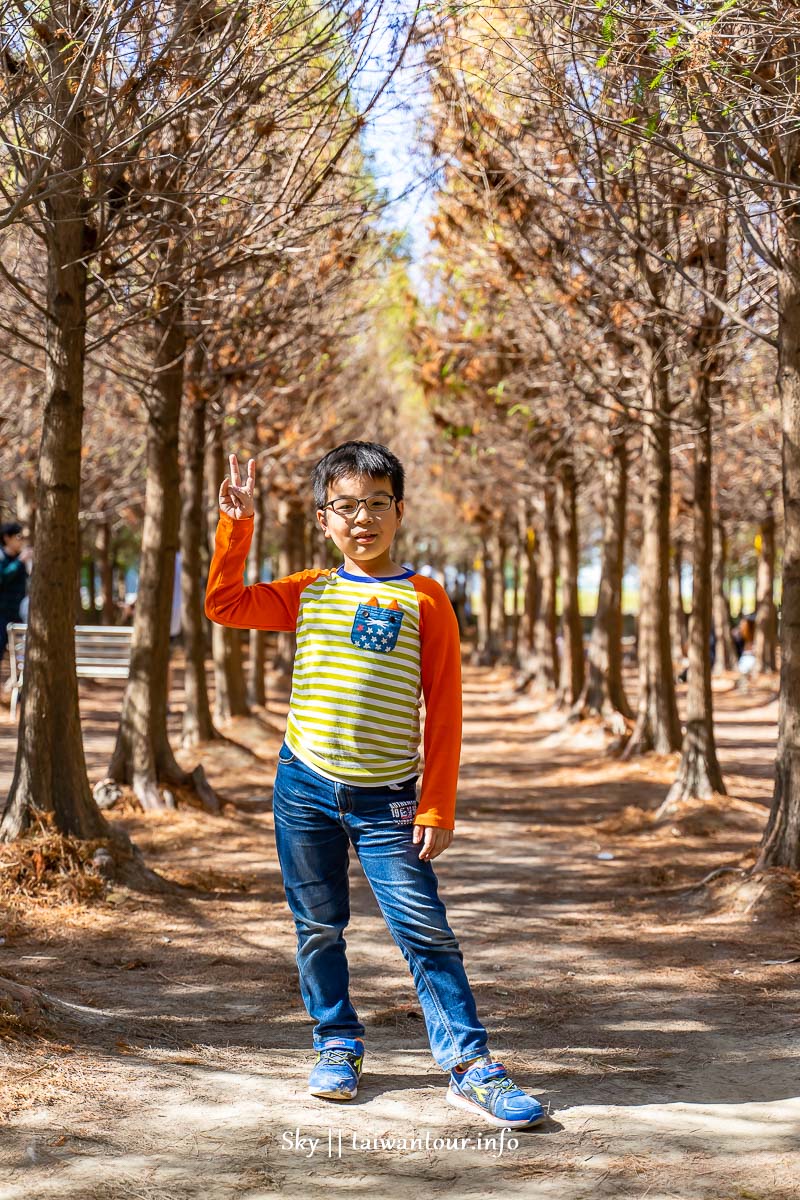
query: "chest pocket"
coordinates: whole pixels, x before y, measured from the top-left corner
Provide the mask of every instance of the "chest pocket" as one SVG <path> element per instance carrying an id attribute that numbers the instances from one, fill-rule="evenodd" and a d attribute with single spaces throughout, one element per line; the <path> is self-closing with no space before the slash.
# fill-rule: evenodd
<path id="1" fill-rule="evenodd" d="M 358 604 L 351 632 L 351 640 L 356 646 L 379 652 L 390 652 L 396 645 L 404 614 L 398 607 L 380 607 L 376 601 Z"/>

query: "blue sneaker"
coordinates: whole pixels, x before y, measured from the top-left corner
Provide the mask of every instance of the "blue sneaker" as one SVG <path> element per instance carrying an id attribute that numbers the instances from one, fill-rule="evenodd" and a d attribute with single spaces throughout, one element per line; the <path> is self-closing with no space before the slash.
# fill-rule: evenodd
<path id="1" fill-rule="evenodd" d="M 544 1110 L 538 1100 L 518 1088 L 509 1076 L 505 1066 L 500 1062 L 491 1062 L 486 1058 L 482 1058 L 463 1071 L 451 1070 L 447 1101 L 454 1106 L 479 1115 L 488 1122 L 499 1127 L 519 1128 L 534 1125 L 544 1119 Z"/>
<path id="2" fill-rule="evenodd" d="M 364 1043 L 360 1039 L 332 1038 L 326 1040 L 317 1052 L 316 1061 L 309 1078 L 308 1094 L 332 1100 L 349 1100 L 355 1097 L 362 1068 L 364 1052 Z"/>

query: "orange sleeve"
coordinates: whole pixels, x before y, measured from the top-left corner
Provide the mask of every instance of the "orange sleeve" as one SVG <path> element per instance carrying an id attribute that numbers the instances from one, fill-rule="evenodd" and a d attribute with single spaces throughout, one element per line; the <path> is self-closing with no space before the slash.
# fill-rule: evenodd
<path id="1" fill-rule="evenodd" d="M 208 618 L 221 625 L 237 628 L 279 631 L 295 631 L 301 593 L 306 586 L 325 571 L 321 569 L 306 570 L 268 583 L 244 584 L 244 570 L 254 528 L 254 517 L 235 519 L 221 512 L 216 532 L 214 552 L 209 571 L 205 599 L 205 613 Z"/>
<path id="2" fill-rule="evenodd" d="M 419 599 L 422 689 L 425 701 L 424 764 L 420 797 L 415 823 L 453 830 L 462 736 L 462 697 L 460 640 L 457 618 L 446 591 L 437 581 L 424 576 L 415 575 L 411 578 Z"/>

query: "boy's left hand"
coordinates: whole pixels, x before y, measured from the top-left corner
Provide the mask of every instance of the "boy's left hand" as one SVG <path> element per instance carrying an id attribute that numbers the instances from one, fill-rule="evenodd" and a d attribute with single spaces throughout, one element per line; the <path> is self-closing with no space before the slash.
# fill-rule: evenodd
<path id="1" fill-rule="evenodd" d="M 414 825 L 413 832 L 413 844 L 423 843 L 419 856 L 420 860 L 429 860 L 438 856 L 449 846 L 453 838 L 453 831 L 436 827 L 418 825 Z"/>

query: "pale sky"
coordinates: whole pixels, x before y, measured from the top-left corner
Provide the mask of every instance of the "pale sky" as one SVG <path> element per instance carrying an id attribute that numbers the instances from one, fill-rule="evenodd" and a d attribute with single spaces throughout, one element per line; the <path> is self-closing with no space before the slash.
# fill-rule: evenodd
<path id="1" fill-rule="evenodd" d="M 420 138 L 418 124 L 427 107 L 429 97 L 420 47 L 411 47 L 403 65 L 371 114 L 363 135 L 363 144 L 372 161 L 372 166 L 378 185 L 387 191 L 389 202 L 382 223 L 407 234 L 414 267 L 413 276 L 417 285 L 421 282 L 419 269 L 428 249 L 426 222 L 433 209 L 433 181 L 429 178 L 435 166 Z M 394 57 L 392 45 L 393 31 L 387 18 L 375 40 L 370 60 L 361 73 L 356 93 L 362 101 L 375 87 Z M 396 14 L 411 7 L 406 0 L 397 0 L 392 9 Z"/>

